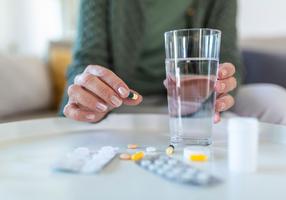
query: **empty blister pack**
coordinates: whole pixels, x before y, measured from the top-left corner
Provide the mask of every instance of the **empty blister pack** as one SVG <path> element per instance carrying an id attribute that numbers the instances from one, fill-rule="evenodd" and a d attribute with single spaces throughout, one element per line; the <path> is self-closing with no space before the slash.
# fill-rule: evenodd
<path id="1" fill-rule="evenodd" d="M 141 160 L 136 162 L 139 166 L 145 169 L 169 180 L 174 181 L 180 183 L 195 185 L 202 186 L 208 186 L 216 184 L 220 182 L 221 182 L 221 180 L 214 176 L 202 170 L 198 169 L 183 162 L 174 158 L 168 156 L 162 155 L 158 156 L 149 156 L 143 157 L 145 158 Z"/>
<path id="2" fill-rule="evenodd" d="M 55 163 L 54 168 L 59 171 L 71 172 L 76 173 L 96 173 L 103 169 L 117 154 L 119 149 L 119 148 L 116 147 L 106 146 L 95 152 L 90 151 L 88 148 L 82 147 L 77 148 L 70 153 L 69 153 L 65 156 Z"/>

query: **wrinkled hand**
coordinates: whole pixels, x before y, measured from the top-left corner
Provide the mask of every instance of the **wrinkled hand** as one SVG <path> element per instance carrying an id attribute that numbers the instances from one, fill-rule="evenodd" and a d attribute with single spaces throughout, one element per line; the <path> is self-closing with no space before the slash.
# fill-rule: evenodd
<path id="1" fill-rule="evenodd" d="M 101 66 L 95 65 L 89 65 L 82 74 L 75 77 L 74 82 L 68 89 L 68 94 L 69 100 L 67 104 L 64 108 L 64 115 L 69 118 L 80 121 L 91 122 L 97 122 L 101 120 L 108 112 L 115 108 L 119 107 L 123 104 L 128 105 L 136 105 L 140 104 L 142 100 L 142 96 L 135 91 L 130 89 L 118 76 L 108 69 Z M 132 92 L 138 95 L 138 97 L 135 101 L 127 98 L 130 92 Z"/>
<path id="2" fill-rule="evenodd" d="M 235 68 L 233 64 L 229 63 L 224 63 L 219 65 L 218 79 L 215 86 L 215 89 L 217 93 L 217 99 L 215 105 L 215 111 L 216 111 L 214 119 L 215 123 L 219 122 L 220 120 L 220 112 L 225 111 L 231 108 L 234 104 L 234 99 L 231 95 L 227 94 L 229 92 L 233 90 L 237 87 L 237 82 L 235 78 L 234 77 L 235 72 Z"/>
<path id="3" fill-rule="evenodd" d="M 237 84 L 236 79 L 233 77 L 235 72 L 235 67 L 230 63 L 223 63 L 225 64 L 220 64 L 217 78 L 218 79 L 214 78 L 213 82 L 206 76 L 195 75 L 192 77 L 180 77 L 180 84 L 183 89 L 176 89 L 177 85 L 175 78 L 171 76 L 167 76 L 164 82 L 165 87 L 168 89 L 168 95 L 172 96 L 180 94 L 181 99 L 179 108 L 178 106 L 176 101 L 169 101 L 169 112 L 171 112 L 171 115 L 177 116 L 178 114 L 182 115 L 186 115 L 191 114 L 196 112 L 200 109 L 201 105 L 200 101 L 204 101 L 209 97 L 211 90 L 205 89 L 209 87 L 214 87 L 217 94 L 217 98 L 215 104 L 215 111 L 214 122 L 217 123 L 220 121 L 220 112 L 227 110 L 234 105 L 234 99 L 230 94 L 226 94 L 236 88 Z M 178 108 L 180 111 L 178 113 Z"/>

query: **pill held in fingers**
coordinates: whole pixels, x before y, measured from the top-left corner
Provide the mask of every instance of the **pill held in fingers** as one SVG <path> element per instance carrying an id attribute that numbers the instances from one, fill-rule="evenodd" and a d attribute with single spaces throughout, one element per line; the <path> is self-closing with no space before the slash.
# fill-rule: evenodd
<path id="1" fill-rule="evenodd" d="M 151 147 L 146 147 L 146 152 L 150 152 L 148 153 L 152 152 L 156 152 L 157 149 L 155 147 L 149 146 Z"/>
<path id="2" fill-rule="evenodd" d="M 137 100 L 139 96 L 133 92 L 130 92 L 127 98 L 129 99 L 136 100 Z"/>

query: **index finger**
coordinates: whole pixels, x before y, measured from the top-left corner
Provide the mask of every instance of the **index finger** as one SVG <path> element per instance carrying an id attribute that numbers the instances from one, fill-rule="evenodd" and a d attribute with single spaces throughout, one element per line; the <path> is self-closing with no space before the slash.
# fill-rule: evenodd
<path id="1" fill-rule="evenodd" d="M 235 73 L 235 66 L 233 64 L 229 63 L 222 63 L 221 65 L 220 63 L 218 75 L 218 79 L 225 79 L 230 77 L 234 75 Z"/>
<path id="2" fill-rule="evenodd" d="M 110 70 L 104 67 L 97 65 L 89 65 L 85 70 L 85 72 L 87 72 L 98 77 L 99 78 L 113 89 L 119 95 L 123 98 L 125 98 L 129 96 L 130 90 L 129 88 L 122 79 L 121 79 L 114 73 Z"/>

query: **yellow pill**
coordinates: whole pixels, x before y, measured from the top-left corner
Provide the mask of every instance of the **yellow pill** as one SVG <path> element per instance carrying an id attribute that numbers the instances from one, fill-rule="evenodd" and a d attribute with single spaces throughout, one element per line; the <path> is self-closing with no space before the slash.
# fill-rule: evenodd
<path id="1" fill-rule="evenodd" d="M 131 155 L 126 153 L 122 153 L 124 154 L 120 154 L 119 158 L 122 160 L 130 160 L 131 159 Z"/>
<path id="2" fill-rule="evenodd" d="M 166 147 L 166 154 L 169 156 L 173 154 L 174 152 L 174 146 L 173 145 L 169 145 L 167 149 Z"/>
<path id="3" fill-rule="evenodd" d="M 131 158 L 134 162 L 135 161 L 141 160 L 144 156 L 144 152 L 138 152 L 134 154 L 131 156 Z"/>
<path id="4" fill-rule="evenodd" d="M 203 154 L 192 154 L 194 155 L 190 155 L 189 160 L 196 162 L 204 162 L 208 160 L 208 156 Z"/>
<path id="5" fill-rule="evenodd" d="M 128 144 L 127 148 L 130 149 L 135 149 L 139 146 L 136 144 Z"/>

